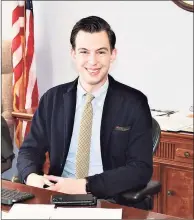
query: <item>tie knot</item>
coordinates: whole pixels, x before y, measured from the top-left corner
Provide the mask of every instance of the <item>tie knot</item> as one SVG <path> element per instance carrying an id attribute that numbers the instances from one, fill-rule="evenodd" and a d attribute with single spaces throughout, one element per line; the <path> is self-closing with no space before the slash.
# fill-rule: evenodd
<path id="1" fill-rule="evenodd" d="M 91 103 L 94 98 L 94 97 L 91 93 L 87 93 L 86 96 L 86 103 Z"/>

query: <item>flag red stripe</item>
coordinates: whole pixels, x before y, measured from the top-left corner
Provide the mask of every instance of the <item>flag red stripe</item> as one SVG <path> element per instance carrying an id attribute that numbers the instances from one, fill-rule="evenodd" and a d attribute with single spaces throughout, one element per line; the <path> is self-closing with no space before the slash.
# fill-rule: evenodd
<path id="1" fill-rule="evenodd" d="M 20 46 L 21 44 L 21 39 L 19 33 L 17 36 L 16 35 L 12 41 L 12 52 L 16 51 Z"/>
<path id="2" fill-rule="evenodd" d="M 22 75 L 22 71 L 20 70 L 24 69 L 22 67 L 23 60 L 22 59 L 14 69 L 14 78 L 15 82 L 17 82 L 21 76 Z"/>
<path id="3" fill-rule="evenodd" d="M 14 24 L 18 19 L 20 17 L 24 17 L 24 6 L 18 6 L 13 10 L 12 15 L 12 25 L 14 25 Z"/>

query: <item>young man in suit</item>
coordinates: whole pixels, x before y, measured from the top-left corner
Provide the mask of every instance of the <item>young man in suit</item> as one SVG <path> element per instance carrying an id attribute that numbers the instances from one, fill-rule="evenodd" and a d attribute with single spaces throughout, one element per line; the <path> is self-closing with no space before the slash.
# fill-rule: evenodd
<path id="1" fill-rule="evenodd" d="M 141 92 L 135 89 L 115 81 L 109 74 L 109 68 L 111 64 L 115 59 L 117 54 L 115 49 L 116 37 L 109 24 L 100 17 L 91 16 L 82 19 L 75 24 L 72 31 L 70 40 L 72 47 L 71 53 L 76 65 L 79 76 L 75 81 L 57 86 L 47 91 L 42 97 L 33 118 L 30 131 L 19 150 L 17 166 L 21 180 L 28 185 L 34 186 L 42 188 L 45 184 L 49 186 L 47 189 L 53 190 L 70 194 L 82 194 L 91 193 L 100 198 L 106 198 L 113 197 L 127 190 L 138 188 L 147 184 L 151 177 L 153 168 L 152 153 L 152 120 L 149 107 L 146 96 Z M 49 174 L 45 175 L 41 172 L 45 158 L 45 152 L 49 151 L 50 165 Z"/>

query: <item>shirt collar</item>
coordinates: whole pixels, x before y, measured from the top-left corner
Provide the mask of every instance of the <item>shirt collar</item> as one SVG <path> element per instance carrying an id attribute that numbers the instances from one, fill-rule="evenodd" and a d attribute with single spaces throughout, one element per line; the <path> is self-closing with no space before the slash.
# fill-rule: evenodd
<path id="1" fill-rule="evenodd" d="M 109 85 L 109 80 L 107 76 L 107 79 L 105 83 L 96 91 L 92 93 L 94 96 L 96 101 L 96 98 L 97 100 L 99 96 L 100 98 L 102 94 L 103 95 L 107 90 Z M 82 99 L 87 92 L 85 91 L 81 85 L 79 78 L 78 77 L 77 92 L 77 104 L 79 105 L 81 103 Z"/>

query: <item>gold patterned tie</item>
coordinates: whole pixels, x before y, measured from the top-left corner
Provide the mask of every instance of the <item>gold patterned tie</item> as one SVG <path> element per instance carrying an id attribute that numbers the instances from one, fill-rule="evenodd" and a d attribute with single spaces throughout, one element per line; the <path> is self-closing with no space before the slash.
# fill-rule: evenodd
<path id="1" fill-rule="evenodd" d="M 93 114 L 92 103 L 91 103 L 94 98 L 94 97 L 92 94 L 88 93 L 86 95 L 86 101 L 83 112 L 80 125 L 80 129 L 78 143 L 78 147 L 76 157 L 76 172 L 75 174 L 77 179 L 79 179 L 84 178 L 88 176 L 89 169 L 90 151 L 91 138 L 92 128 L 92 122 Z"/>

